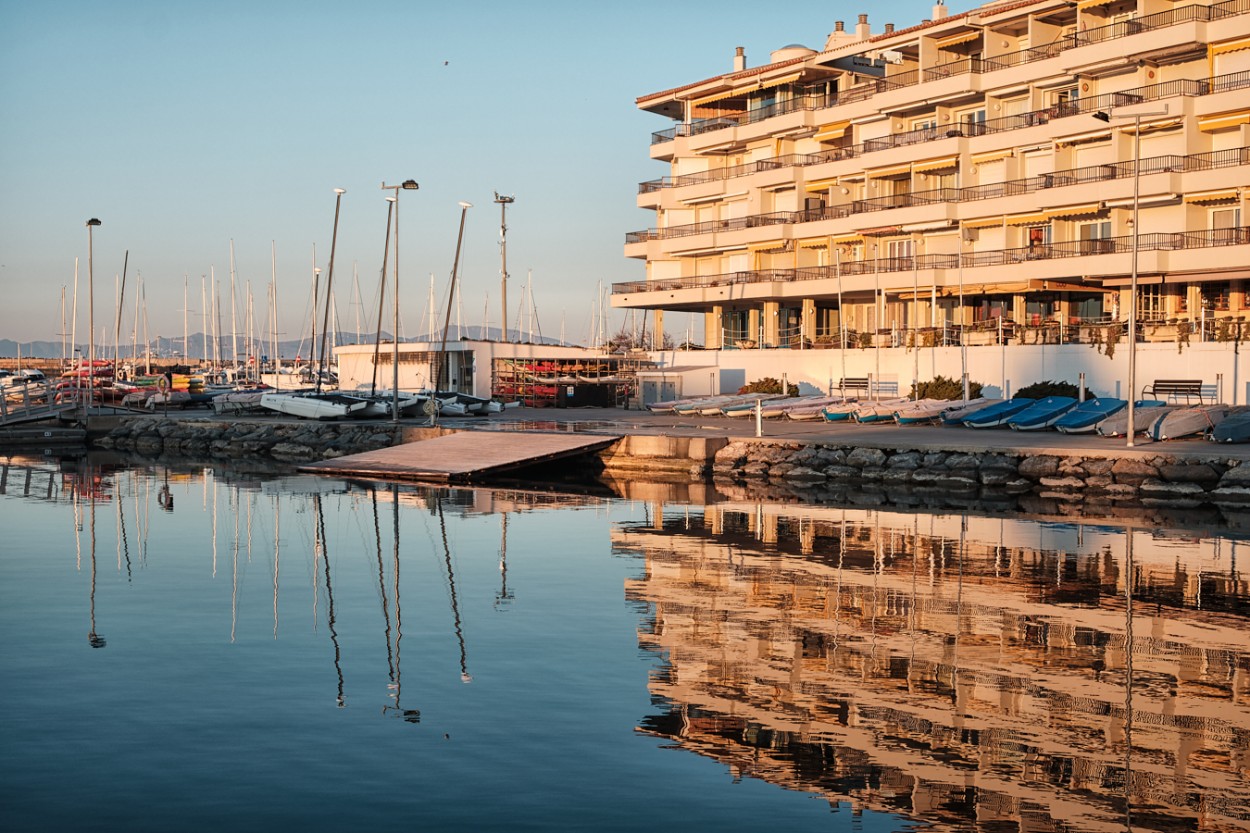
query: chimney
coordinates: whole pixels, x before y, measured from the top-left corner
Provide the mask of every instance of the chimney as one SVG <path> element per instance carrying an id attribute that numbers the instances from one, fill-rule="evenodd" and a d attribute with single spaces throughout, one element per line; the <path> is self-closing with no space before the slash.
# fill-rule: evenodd
<path id="1" fill-rule="evenodd" d="M 739 45 L 736 49 L 733 64 L 733 71 L 738 72 L 744 70 L 746 67 L 745 48 Z"/>
<path id="2" fill-rule="evenodd" d="M 844 21 L 839 20 L 835 22 L 835 33 L 841 34 L 845 32 L 845 26 Z"/>
<path id="3" fill-rule="evenodd" d="M 856 37 L 862 40 L 868 39 L 871 35 L 871 29 L 868 20 L 868 14 L 859 14 L 856 29 Z"/>
<path id="4" fill-rule="evenodd" d="M 948 15 L 948 10 L 944 3 L 940 0 L 932 7 L 932 20 L 940 20 L 946 18 Z"/>
<path id="5" fill-rule="evenodd" d="M 895 28 L 895 23 L 886 23 L 884 26 L 884 33 L 889 34 L 893 33 Z"/>

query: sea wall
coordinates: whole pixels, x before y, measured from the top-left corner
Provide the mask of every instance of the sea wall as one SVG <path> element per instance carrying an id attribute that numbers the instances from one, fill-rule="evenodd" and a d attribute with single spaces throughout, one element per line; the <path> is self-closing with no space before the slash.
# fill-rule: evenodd
<path id="1" fill-rule="evenodd" d="M 1017 496 L 1052 499 L 1060 502 L 1125 503 L 1179 507 L 1212 504 L 1250 510 L 1250 465 L 1218 457 L 1218 451 L 1201 459 L 1162 453 L 1128 456 L 1022 454 L 903 450 L 815 445 L 781 441 L 739 440 L 726 443 L 715 455 L 710 472 L 716 482 L 728 485 L 754 483 L 781 486 L 794 495 L 818 496 L 823 492 L 846 492 L 848 487 L 873 492 L 894 492 L 961 502 Z"/>
<path id="2" fill-rule="evenodd" d="M 104 448 L 131 451 L 150 456 L 171 455 L 199 458 L 240 458 L 262 456 L 281 462 L 294 463 L 326 459 L 387 447 L 402 442 L 423 438 L 421 429 L 406 428 L 385 422 L 362 424 L 323 422 L 257 422 L 196 419 L 172 420 L 161 417 L 140 417 L 121 420 L 105 434 L 93 439 L 93 444 Z"/>

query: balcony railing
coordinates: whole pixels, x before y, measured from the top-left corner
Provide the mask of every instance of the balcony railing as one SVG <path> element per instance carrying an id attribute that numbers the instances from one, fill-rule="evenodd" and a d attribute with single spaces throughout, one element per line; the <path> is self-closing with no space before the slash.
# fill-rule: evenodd
<path id="1" fill-rule="evenodd" d="M 1213 5 L 1192 5 L 1066 35 L 1049 44 L 983 59 L 963 59 L 923 69 L 911 70 L 882 78 L 874 78 L 833 94 L 798 95 L 791 99 L 751 110 L 739 117 L 724 117 L 683 124 L 652 134 L 652 145 L 725 127 L 752 123 L 771 117 L 801 110 L 819 109 L 866 100 L 879 93 L 962 74 L 990 72 L 1054 57 L 1064 51 L 1142 32 L 1164 28 L 1188 22 L 1216 20 L 1232 16 L 1250 13 L 1250 0 L 1227 0 Z"/>
<path id="2" fill-rule="evenodd" d="M 988 267 L 1025 263 L 1033 261 L 1126 253 L 1132 250 L 1132 236 L 1122 236 L 1099 239 L 1068 241 L 1043 245 L 958 254 L 936 254 L 843 261 L 838 264 L 790 269 L 742 271 L 712 275 L 614 283 L 612 293 L 617 295 L 730 285 L 756 284 L 765 282 L 819 280 L 850 276 L 905 272 L 920 270 Z M 1250 245 L 1250 225 L 1229 228 L 1143 234 L 1138 237 L 1138 251 L 1172 251 L 1231 246 Z M 1099 287 L 1091 285 L 1090 291 L 1099 291 Z M 969 289 L 969 294 L 975 294 L 974 287 Z"/>
<path id="3" fill-rule="evenodd" d="M 626 234 L 626 243 L 633 243 L 762 225 L 811 222 L 844 218 L 855 214 L 932 204 L 966 202 L 1020 195 L 1072 185 L 1128 178 L 1134 175 L 1134 163 L 1129 161 L 1062 170 L 1022 179 L 956 189 L 945 188 L 857 200 L 845 205 L 771 214 L 632 232 Z M 1141 175 L 1171 172 L 1184 172 L 1216 169 L 1250 164 L 1250 146 L 1188 155 L 1165 155 L 1140 159 Z"/>

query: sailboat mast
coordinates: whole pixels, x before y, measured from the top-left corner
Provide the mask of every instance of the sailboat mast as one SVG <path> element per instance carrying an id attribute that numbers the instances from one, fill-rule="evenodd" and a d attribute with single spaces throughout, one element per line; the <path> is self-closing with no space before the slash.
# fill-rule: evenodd
<path id="1" fill-rule="evenodd" d="M 233 238 L 230 242 L 230 281 L 231 321 L 231 358 L 235 373 L 237 373 L 238 365 L 238 356 L 236 314 L 237 307 L 235 291 L 236 278 L 234 248 Z"/>
<path id="2" fill-rule="evenodd" d="M 206 290 L 205 275 L 201 274 L 201 308 L 202 330 L 202 347 L 201 364 L 206 363 L 208 358 L 208 312 Z"/>
<path id="3" fill-rule="evenodd" d="M 73 349 L 77 350 L 76 337 L 77 305 L 78 280 L 79 268 L 79 259 L 77 256 L 75 259 L 72 311 L 70 343 Z"/>
<path id="4" fill-rule="evenodd" d="M 183 353 L 184 362 L 189 363 L 189 346 L 188 342 L 189 338 L 188 327 L 188 299 L 187 295 L 188 285 L 188 275 L 184 272 L 184 289 L 183 322 L 184 326 Z"/>
<path id="5" fill-rule="evenodd" d="M 322 344 L 319 358 L 320 364 L 316 387 L 316 391 L 320 393 L 322 381 L 320 372 L 324 367 L 326 359 L 326 330 L 329 326 L 330 318 L 330 300 L 332 296 L 332 282 L 336 249 L 338 223 L 340 212 L 341 198 L 346 190 L 340 188 L 336 188 L 335 214 L 332 235 L 332 244 L 327 279 L 327 297 L 322 338 Z"/>

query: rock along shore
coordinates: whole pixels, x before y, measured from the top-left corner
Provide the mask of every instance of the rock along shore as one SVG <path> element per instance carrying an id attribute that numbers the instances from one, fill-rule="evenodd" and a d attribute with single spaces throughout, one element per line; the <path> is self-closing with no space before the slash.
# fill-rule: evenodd
<path id="1" fill-rule="evenodd" d="M 1056 499 L 1065 503 L 1131 503 L 1179 508 L 1209 504 L 1250 512 L 1250 461 L 1221 456 L 1217 445 L 1199 456 L 1159 451 L 1126 456 L 1081 450 L 1070 454 L 963 450 L 892 448 L 833 441 L 674 437 L 633 430 L 613 448 L 599 454 L 599 464 L 609 476 L 653 477 L 730 485 L 781 488 L 793 497 L 819 499 L 822 494 L 856 490 L 908 494 L 962 502 L 979 497 L 1028 497 Z M 110 431 L 94 439 L 95 446 L 141 454 L 223 459 L 262 458 L 289 464 L 336 458 L 439 435 L 444 430 L 383 423 L 289 422 L 262 420 L 171 419 L 147 416 L 121 419 Z"/>
<path id="2" fill-rule="evenodd" d="M 1180 507 L 1212 503 L 1250 509 L 1250 466 L 1234 459 L 1220 459 L 1217 450 L 1203 459 L 1160 453 L 1129 457 L 1082 454 L 1067 455 L 988 452 L 898 450 L 779 441 L 739 440 L 728 442 L 715 453 L 710 472 L 716 481 L 784 483 L 790 492 L 815 491 L 856 482 L 876 491 L 902 487 L 913 493 L 968 497 L 988 493 L 1058 499 L 1067 502 L 1129 502 Z"/>

